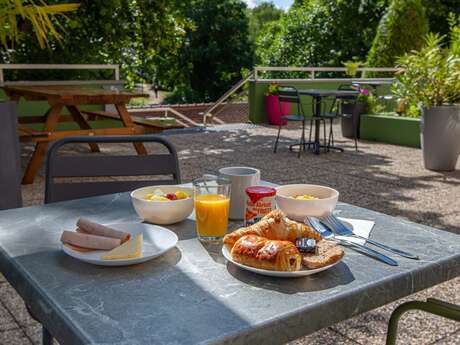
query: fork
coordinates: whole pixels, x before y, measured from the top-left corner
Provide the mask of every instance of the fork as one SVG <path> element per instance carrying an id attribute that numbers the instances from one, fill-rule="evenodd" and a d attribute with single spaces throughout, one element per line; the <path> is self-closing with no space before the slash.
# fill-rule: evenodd
<path id="1" fill-rule="evenodd" d="M 355 234 L 350 228 L 334 215 L 331 214 L 326 216 L 321 217 L 320 220 L 322 222 L 338 235 L 340 236 L 351 237 L 362 239 L 371 244 L 385 250 L 404 257 L 416 260 L 419 260 L 419 257 L 411 253 L 395 248 L 389 246 L 362 236 Z"/>
<path id="2" fill-rule="evenodd" d="M 320 233 L 322 237 L 337 242 L 337 243 L 351 247 L 357 251 L 383 262 L 389 265 L 394 266 L 398 266 L 397 261 L 369 247 L 353 242 L 347 240 L 342 238 L 336 238 L 334 233 L 328 228 L 324 225 L 316 218 L 307 216 L 304 221 L 304 223 L 310 226 L 319 233 Z"/>

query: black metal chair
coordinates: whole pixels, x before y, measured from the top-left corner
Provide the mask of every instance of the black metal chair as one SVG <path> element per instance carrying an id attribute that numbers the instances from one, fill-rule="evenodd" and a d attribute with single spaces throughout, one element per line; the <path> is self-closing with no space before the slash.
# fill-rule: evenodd
<path id="1" fill-rule="evenodd" d="M 155 180 L 154 184 L 176 184 L 181 182 L 177 154 L 175 148 L 169 141 L 161 137 L 152 135 L 143 135 L 141 136 L 126 136 L 72 137 L 66 138 L 55 142 L 48 151 L 46 169 L 45 203 L 53 202 L 119 192 L 124 192 L 152 184 L 152 179 L 132 180 L 65 182 L 54 181 L 57 178 L 88 178 L 142 176 L 169 175 L 167 180 Z M 167 149 L 168 153 L 162 153 L 143 155 L 98 155 L 93 153 L 82 155 L 58 155 L 57 151 L 65 145 L 81 143 L 135 143 L 137 142 L 159 143 Z"/>
<path id="2" fill-rule="evenodd" d="M 300 140 L 298 144 L 290 145 L 289 149 L 291 150 L 295 146 L 299 146 L 298 157 L 300 157 L 301 151 L 305 149 L 305 145 L 311 145 L 305 141 L 305 128 L 306 116 L 304 112 L 303 107 L 300 96 L 297 89 L 293 87 L 286 87 L 281 89 L 278 95 L 279 99 L 279 103 L 281 118 L 281 122 L 278 129 L 278 132 L 274 147 L 274 153 L 276 153 L 279 140 L 282 126 L 282 122 L 286 121 L 289 122 L 302 122 L 302 130 Z M 286 103 L 297 104 L 297 114 L 287 114 L 283 115 L 282 108 L 282 103 Z"/>
<path id="3" fill-rule="evenodd" d="M 358 124 L 356 123 L 358 114 L 353 113 L 343 112 L 343 108 L 342 106 L 345 102 L 352 105 L 356 104 L 356 96 L 341 96 L 340 98 L 336 97 L 333 101 L 328 112 L 325 112 L 321 115 L 325 118 L 330 120 L 330 126 L 328 142 L 327 146 L 333 148 L 334 144 L 333 123 L 335 119 L 340 117 L 345 118 L 351 119 L 353 128 L 353 135 L 355 147 L 356 152 L 358 150 L 357 141 L 358 134 L 356 129 Z M 353 84 L 341 84 L 336 90 L 355 91 L 360 87 Z M 354 109 L 356 107 L 350 107 Z"/>
<path id="4" fill-rule="evenodd" d="M 124 192 L 152 184 L 179 184 L 181 180 L 177 154 L 173 145 L 167 140 L 161 137 L 152 135 L 144 135 L 140 136 L 121 136 L 77 137 L 64 138 L 53 143 L 48 152 L 47 157 L 46 172 L 45 203 L 54 202 L 119 192 Z M 93 153 L 82 155 L 58 155 L 58 151 L 65 145 L 83 143 L 87 144 L 94 143 L 135 143 L 137 142 L 158 143 L 167 149 L 168 153 L 160 153 L 144 155 L 98 155 Z M 154 176 L 157 175 L 170 175 L 171 179 L 163 180 L 132 180 L 85 182 L 55 182 L 54 178 L 73 178 L 139 176 Z M 50 332 L 42 325 L 42 345 L 53 345 L 53 338 Z M 25 305 L 31 317 L 40 322 L 34 315 L 29 305 Z"/>
<path id="5" fill-rule="evenodd" d="M 320 115 L 321 113 L 320 119 L 324 126 L 323 128 L 324 132 L 324 146 L 326 151 L 329 151 L 331 147 L 331 136 L 332 138 L 332 146 L 334 145 L 334 141 L 332 129 L 333 127 L 333 123 L 334 119 L 338 117 L 338 113 L 336 107 L 338 106 L 336 97 L 334 97 L 329 101 L 326 97 L 326 101 L 321 102 L 321 106 Z M 330 126 L 329 137 L 327 137 L 326 132 L 326 122 L 328 119 L 330 122 Z M 312 132 L 310 128 L 310 133 L 309 140 L 311 141 Z M 331 103 L 327 110 L 322 110 L 329 105 L 328 103 Z M 311 122 L 313 122 L 313 117 Z"/>

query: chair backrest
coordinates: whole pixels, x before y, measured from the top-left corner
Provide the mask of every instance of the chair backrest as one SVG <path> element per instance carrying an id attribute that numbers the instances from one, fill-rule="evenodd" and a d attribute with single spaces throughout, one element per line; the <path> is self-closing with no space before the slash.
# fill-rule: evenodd
<path id="1" fill-rule="evenodd" d="M 68 137 L 54 142 L 47 153 L 45 196 L 45 203 L 53 202 L 127 191 L 153 184 L 179 184 L 181 180 L 177 154 L 173 145 L 167 140 L 161 137 L 152 135 L 139 135 L 135 136 Z M 143 155 L 103 155 L 92 153 L 77 155 L 70 155 L 58 154 L 58 150 L 65 145 L 80 143 L 148 143 L 159 143 L 167 149 L 168 153 L 159 153 Z M 119 180 L 101 181 L 101 177 L 154 176 L 169 174 L 170 178 L 163 180 L 142 179 L 138 180 Z M 81 179 L 100 178 L 96 181 L 71 182 L 67 181 L 55 181 L 56 178 L 76 178 Z"/>
<path id="2" fill-rule="evenodd" d="M 279 99 L 280 102 L 295 103 L 299 104 L 300 102 L 300 97 L 297 89 L 293 87 L 282 87 L 284 88 L 280 88 L 278 95 Z"/>
<path id="3" fill-rule="evenodd" d="M 342 84 L 338 86 L 337 90 L 354 91 L 358 90 L 359 89 L 359 85 L 352 83 L 350 84 Z"/>
<path id="4" fill-rule="evenodd" d="M 282 103 L 288 103 L 297 104 L 297 115 L 300 115 L 305 116 L 302 104 L 299 93 L 297 89 L 293 87 L 282 87 L 279 91 L 278 96 L 279 102 L 280 114 L 285 115 L 289 115 L 283 113 Z"/>
<path id="5" fill-rule="evenodd" d="M 359 84 L 352 83 L 350 84 L 340 84 L 337 90 L 348 91 L 358 91 L 361 89 L 360 88 Z M 348 103 L 356 103 L 356 96 L 342 96 L 339 98 L 343 101 L 345 101 Z"/>

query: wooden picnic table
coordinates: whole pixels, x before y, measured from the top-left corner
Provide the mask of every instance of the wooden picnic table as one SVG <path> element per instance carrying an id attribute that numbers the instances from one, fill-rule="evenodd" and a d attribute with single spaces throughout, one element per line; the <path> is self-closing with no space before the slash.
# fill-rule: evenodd
<path id="1" fill-rule="evenodd" d="M 152 128 L 148 129 L 147 127 L 154 127 L 154 133 L 170 127 L 166 125 L 148 126 L 142 122 L 138 127 L 125 106 L 132 98 L 143 97 L 147 95 L 120 90 L 112 90 L 76 87 L 52 86 L 4 86 L 4 90 L 11 100 L 19 101 L 21 97 L 28 101 L 46 100 L 51 108 L 42 116 L 30 116 L 20 117 L 18 134 L 22 141 L 31 141 L 36 142 L 35 149 L 25 171 L 22 181 L 23 185 L 32 183 L 41 165 L 47 150 L 48 143 L 61 138 L 71 136 L 98 135 L 128 135 L 143 134 L 148 131 L 152 133 Z M 87 119 L 95 119 L 97 115 L 91 114 L 87 118 L 79 106 L 91 104 L 114 105 L 117 112 L 110 113 L 112 117 L 120 120 L 123 127 L 92 128 Z M 67 122 L 69 121 L 76 122 L 81 129 L 63 130 L 57 130 L 58 122 Z M 146 149 L 142 143 L 133 143 L 138 154 L 146 154 Z M 34 130 L 25 125 L 39 123 L 45 124 L 43 130 Z M 93 143 L 89 145 L 93 152 L 99 152 L 98 144 Z M 63 115 L 62 111 L 65 107 L 71 115 Z"/>

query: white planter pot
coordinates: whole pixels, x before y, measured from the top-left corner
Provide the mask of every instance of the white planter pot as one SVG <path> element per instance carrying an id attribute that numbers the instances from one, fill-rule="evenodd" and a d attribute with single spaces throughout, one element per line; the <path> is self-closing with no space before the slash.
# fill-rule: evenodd
<path id="1" fill-rule="evenodd" d="M 429 108 L 422 108 L 421 125 L 420 123 L 421 135 L 421 144 L 423 152 L 424 165 L 426 169 L 441 171 L 450 171 L 455 170 L 456 165 L 460 151 L 460 107 L 456 106 L 440 106 Z"/>

